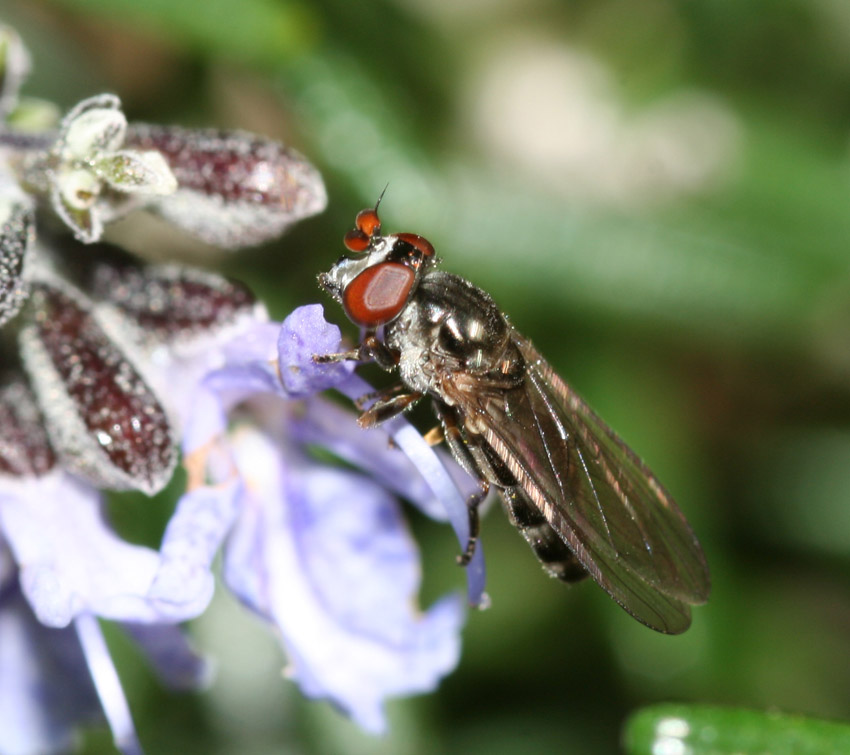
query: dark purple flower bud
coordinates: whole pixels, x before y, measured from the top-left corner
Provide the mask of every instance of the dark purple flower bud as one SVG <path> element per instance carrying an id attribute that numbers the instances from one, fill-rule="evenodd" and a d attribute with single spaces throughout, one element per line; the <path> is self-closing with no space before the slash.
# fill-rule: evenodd
<path id="1" fill-rule="evenodd" d="M 125 354 L 107 335 L 84 297 L 68 287 L 63 290 L 52 284 L 38 282 L 33 285 L 32 298 L 33 318 L 21 331 L 21 353 L 46 420 L 51 440 L 66 467 L 102 486 L 120 489 L 137 488 L 151 495 L 165 485 L 172 473 L 177 456 L 170 426 L 162 405 Z"/>
<path id="2" fill-rule="evenodd" d="M 253 313 L 256 306 L 256 299 L 247 287 L 237 282 L 203 271 L 170 265 L 142 267 L 127 265 L 101 264 L 95 269 L 92 286 L 93 297 L 113 305 L 143 330 L 146 336 L 151 336 L 159 342 L 170 343 L 210 331 L 216 331 L 233 323 L 242 315 Z"/>
<path id="3" fill-rule="evenodd" d="M 54 465 L 55 457 L 49 443 L 42 419 L 30 391 L 22 381 L 17 381 L 0 388 L 0 476 L 7 475 L 18 477 L 39 476 L 46 474 Z"/>
<path id="4" fill-rule="evenodd" d="M 23 277 L 24 266 L 28 251 L 34 239 L 34 217 L 32 209 L 22 202 L 11 202 L 7 203 L 0 201 L 0 326 L 17 313 L 27 296 L 27 287 Z"/>
<path id="5" fill-rule="evenodd" d="M 148 206 L 170 221 L 210 244 L 228 248 L 256 245 L 279 236 L 291 225 L 324 209 L 327 202 L 326 192 L 320 174 L 299 153 L 276 142 L 240 131 L 196 130 L 141 124 L 130 124 L 124 145 L 137 150 L 156 150 L 163 155 L 178 183 L 178 191 L 166 197 L 156 197 Z"/>

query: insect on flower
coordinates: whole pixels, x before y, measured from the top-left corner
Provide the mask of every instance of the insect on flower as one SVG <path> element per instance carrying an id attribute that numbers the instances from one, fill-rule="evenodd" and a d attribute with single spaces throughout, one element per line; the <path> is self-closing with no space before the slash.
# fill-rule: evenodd
<path id="1" fill-rule="evenodd" d="M 501 491 L 508 514 L 550 574 L 569 584 L 589 575 L 637 620 L 662 633 L 681 633 L 691 624 L 690 606 L 706 602 L 711 584 L 703 551 L 682 513 L 650 470 L 549 365 L 526 338 L 515 330 L 488 294 L 461 277 L 438 270 L 434 247 L 424 238 L 413 233 L 382 234 L 377 207 L 361 211 L 343 241 L 349 252 L 318 279 L 320 286 L 341 303 L 348 317 L 364 331 L 359 346 L 350 352 L 316 357 L 321 361 L 366 360 L 400 373 L 401 383 L 379 392 L 358 420 L 366 428 L 403 412 L 425 396 L 430 397 L 447 444 L 458 461 L 481 482 L 482 494 L 469 502 L 470 540 L 460 563 L 468 563 L 474 550 L 478 523 L 477 507 L 492 484 Z"/>

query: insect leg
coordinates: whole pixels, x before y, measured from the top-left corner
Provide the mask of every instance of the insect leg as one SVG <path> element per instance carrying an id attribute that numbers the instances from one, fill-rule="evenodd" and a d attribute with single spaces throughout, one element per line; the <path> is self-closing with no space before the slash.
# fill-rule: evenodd
<path id="1" fill-rule="evenodd" d="M 357 347 L 343 352 L 313 355 L 313 361 L 317 363 L 337 363 L 347 361 L 374 362 L 384 369 L 391 370 L 397 366 L 399 359 L 398 353 L 392 350 L 379 340 L 375 334 L 371 333 L 366 335 Z"/>
<path id="2" fill-rule="evenodd" d="M 460 427 L 456 410 L 441 402 L 434 400 L 435 411 L 441 423 L 444 437 L 453 455 L 460 465 L 470 474 L 479 480 L 480 490 L 468 498 L 466 502 L 469 521 L 469 535 L 465 550 L 457 559 L 458 563 L 463 566 L 468 565 L 474 555 L 480 531 L 480 524 L 479 507 L 486 497 L 489 491 L 490 483 L 480 466 Z"/>
<path id="3" fill-rule="evenodd" d="M 382 388 L 365 394 L 354 400 L 354 404 L 357 409 L 362 412 L 366 410 L 371 404 L 388 399 L 402 392 L 406 387 L 404 384 L 399 382 L 388 387 Z"/>
<path id="4" fill-rule="evenodd" d="M 343 352 L 320 354 L 315 354 L 311 357 L 314 363 L 323 364 L 338 363 L 348 361 L 361 361 L 360 349 L 358 348 Z"/>
<path id="5" fill-rule="evenodd" d="M 470 507 L 470 541 L 465 552 L 458 560 L 466 564 L 474 551 L 473 531 L 477 535 L 478 525 L 477 518 L 477 506 L 486 494 L 489 484 L 496 485 L 501 491 L 509 517 L 529 544 L 547 572 L 566 583 L 576 582 L 589 575 L 560 535 L 551 526 L 540 511 L 525 494 L 519 486 L 515 477 L 493 450 L 480 436 L 464 431 L 459 423 L 457 410 L 435 401 L 435 407 L 443 425 L 447 442 L 455 457 L 461 465 L 480 480 L 484 493 L 479 501 Z"/>
<path id="6" fill-rule="evenodd" d="M 374 394 L 369 394 L 370 397 L 377 397 L 377 401 L 368 409 L 362 412 L 357 421 L 362 428 L 371 428 L 400 414 L 411 407 L 423 397 L 422 392 L 412 392 L 395 395 L 405 386 L 395 385 L 383 391 L 379 391 Z M 362 397 L 358 401 L 364 400 L 368 401 L 368 397 Z"/>
<path id="7" fill-rule="evenodd" d="M 489 491 L 489 484 L 485 481 L 481 481 L 481 488 L 479 492 L 470 496 L 467 500 L 467 507 L 469 526 L 469 535 L 466 547 L 463 554 L 457 556 L 457 563 L 462 566 L 467 566 L 473 558 L 476 549 L 480 531 L 480 525 L 479 506 L 485 499 Z"/>
<path id="8" fill-rule="evenodd" d="M 373 361 L 385 370 L 390 371 L 394 369 L 399 363 L 399 354 L 390 348 L 373 333 L 369 333 L 364 337 L 359 346 L 359 352 L 363 361 Z"/>

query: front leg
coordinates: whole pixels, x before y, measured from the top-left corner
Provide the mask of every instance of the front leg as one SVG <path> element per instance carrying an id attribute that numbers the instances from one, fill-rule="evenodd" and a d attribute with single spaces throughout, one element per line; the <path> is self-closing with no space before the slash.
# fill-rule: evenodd
<path id="1" fill-rule="evenodd" d="M 347 361 L 374 362 L 387 371 L 392 371 L 399 363 L 399 354 L 385 345 L 373 332 L 366 335 L 356 348 L 343 352 L 313 355 L 313 361 L 317 363 L 337 363 Z"/>
<path id="2" fill-rule="evenodd" d="M 362 412 L 357 423 L 364 428 L 371 428 L 400 414 L 411 407 L 424 396 L 421 392 L 404 392 L 407 387 L 400 383 L 362 396 L 353 403 Z M 368 333 L 356 348 L 343 352 L 313 355 L 313 361 L 317 363 L 337 363 L 347 361 L 374 362 L 388 371 L 395 369 L 399 360 L 399 354 L 385 345 L 374 333 Z M 363 410 L 368 403 L 373 404 L 367 409 Z"/>

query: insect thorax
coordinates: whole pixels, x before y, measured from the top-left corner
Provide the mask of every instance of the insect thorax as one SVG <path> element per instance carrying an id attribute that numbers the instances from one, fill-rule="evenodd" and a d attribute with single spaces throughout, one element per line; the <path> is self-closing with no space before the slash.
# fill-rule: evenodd
<path id="1" fill-rule="evenodd" d="M 387 326 L 385 334 L 387 345 L 400 353 L 399 367 L 401 378 L 413 390 L 439 395 L 441 378 L 450 373 L 483 374 L 498 367 L 510 342 L 510 327 L 490 296 L 464 279 L 441 271 L 431 271 L 424 275 L 411 299 L 398 318 Z"/>

